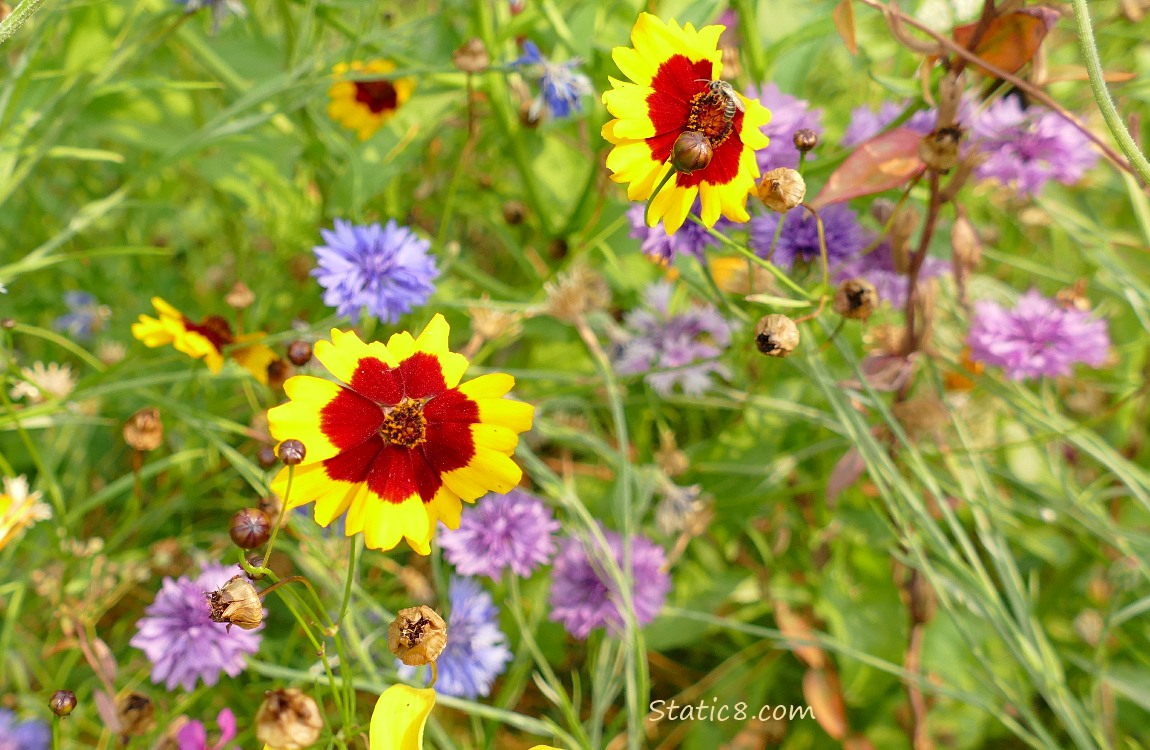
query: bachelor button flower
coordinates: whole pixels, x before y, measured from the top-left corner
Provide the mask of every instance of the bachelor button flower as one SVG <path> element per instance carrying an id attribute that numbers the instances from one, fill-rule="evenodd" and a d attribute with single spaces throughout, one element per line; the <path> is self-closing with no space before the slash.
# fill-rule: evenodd
<path id="1" fill-rule="evenodd" d="M 624 318 L 628 329 L 623 340 L 618 344 L 614 361 L 615 371 L 622 375 L 647 373 L 644 379 L 658 394 L 668 395 L 677 383 L 686 395 L 700 395 L 712 385 L 712 373 L 725 378 L 731 374 L 717 359 L 730 344 L 731 327 L 714 308 L 709 306 L 697 306 L 676 315 L 670 311 L 673 285 L 659 282 L 648 287 L 643 294 L 647 309 L 635 309 Z"/>
<path id="2" fill-rule="evenodd" d="M 469 364 L 465 357 L 448 349 L 449 326 L 443 316 L 436 314 L 417 338 L 405 331 L 392 335 L 386 344 L 362 342 L 354 333 L 332 329 L 332 340 L 315 343 L 315 357 L 338 381 L 298 375 L 284 383 L 289 402 L 269 410 L 269 430 L 278 441 L 300 440 L 306 448 L 305 459 L 295 468 L 290 499 L 286 494 L 290 467 L 284 467 L 273 481 L 271 490 L 294 507 L 315 501 L 315 520 L 325 527 L 346 512 L 346 535 L 363 532 L 368 548 L 391 549 L 404 537 L 418 553 L 428 555 L 438 520 L 450 528 L 459 527 L 463 500 L 470 504 L 490 490 L 505 493 L 516 487 L 523 473 L 511 458 L 521 433 L 531 428 L 533 406 L 502 398 L 515 385 L 512 376 L 495 372 L 459 384 Z"/>
<path id="3" fill-rule="evenodd" d="M 551 620 L 561 622 L 572 636 L 585 640 L 594 628 L 607 627 L 616 633 L 622 630 L 624 619 L 620 608 L 622 603 L 617 585 L 607 569 L 601 562 L 605 555 L 592 538 L 589 549 L 577 539 L 569 538 L 560 542 L 560 551 L 554 562 L 550 594 Z M 663 569 L 666 561 L 663 549 L 645 537 L 632 537 L 630 570 L 623 569 L 623 539 L 617 532 L 603 530 L 612 555 L 630 585 L 635 618 L 640 627 L 650 623 L 662 607 L 670 587 L 670 578 Z"/>
<path id="4" fill-rule="evenodd" d="M 696 156 L 701 152 L 710 153 L 710 159 L 694 158 L 692 172 L 681 171 L 672 177 L 651 200 L 648 222 L 652 227 L 662 218 L 667 233 L 674 233 L 682 226 L 698 195 L 701 202 L 700 218 L 705 226 L 713 226 L 721 214 L 736 222 L 747 222 L 746 198 L 755 191 L 759 171 L 754 152 L 769 145 L 761 128 L 769 122 L 771 113 L 757 101 L 728 90 L 738 100 L 736 105 L 722 89 L 712 87 L 712 82 L 721 80 L 722 66 L 718 40 L 725 27 L 712 25 L 696 30 L 690 23 L 681 27 L 675 20 L 665 22 L 647 13 L 641 13 L 631 33 L 632 47 L 615 47 L 612 57 L 628 81 L 611 79 L 612 89 L 602 94 L 605 105 L 614 118 L 602 128 L 603 137 L 614 145 L 606 161 L 613 181 L 628 184 L 628 198 L 633 201 L 647 201 L 672 169 L 670 161 L 679 139 L 691 139 Z"/>
<path id="5" fill-rule="evenodd" d="M 217 683 L 222 672 L 234 677 L 245 669 L 245 656 L 257 652 L 261 638 L 260 633 L 234 627 L 229 631 L 224 623 L 213 622 L 210 618 L 210 606 L 204 595 L 221 587 L 234 575 L 234 569 L 214 564 L 204 565 L 201 575 L 194 579 L 183 577 L 176 580 L 166 577 L 154 601 L 145 610 L 145 617 L 137 622 L 137 632 L 130 641 L 131 645 L 142 650 L 152 664 L 151 679 L 155 684 L 164 683 L 167 690 L 174 690 L 177 684 L 190 693 L 200 678 L 208 688 Z"/>
<path id="6" fill-rule="evenodd" d="M 193 720 L 184 725 L 179 731 L 176 738 L 178 750 L 224 750 L 226 743 L 236 737 L 236 721 L 233 713 L 229 708 L 225 708 L 217 715 L 217 724 L 220 731 L 220 736 L 217 742 L 209 747 L 206 730 L 202 722 Z"/>
<path id="7" fill-rule="evenodd" d="M 760 257 L 768 258 L 778 265 L 790 269 L 798 259 L 809 263 L 818 261 L 820 257 L 820 246 L 816 219 L 808 212 L 804 210 L 781 214 L 770 212 L 758 216 L 751 221 L 750 245 Z M 866 236 L 853 211 L 843 203 L 826 206 L 819 211 L 823 223 L 829 265 L 833 266 L 855 256 L 866 245 Z M 784 221 L 783 228 L 772 254 L 770 250 L 779 221 Z"/>
<path id="8" fill-rule="evenodd" d="M 896 309 L 902 309 L 905 305 L 909 279 L 907 274 L 898 272 L 889 242 L 884 242 L 870 252 L 849 260 L 839 267 L 835 274 L 835 282 L 839 283 L 854 278 L 862 278 L 870 282 L 876 289 L 880 302 L 887 302 Z M 918 277 L 920 282 L 943 275 L 951 265 L 945 261 L 927 256 L 920 268 Z"/>
<path id="9" fill-rule="evenodd" d="M 64 300 L 69 312 L 56 318 L 53 323 L 53 329 L 69 334 L 74 338 L 83 341 L 90 340 L 94 332 L 100 329 L 110 316 L 110 309 L 105 305 L 101 305 L 95 297 L 87 292 L 74 290 L 64 293 Z"/>
<path id="10" fill-rule="evenodd" d="M 13 478 L 3 477 L 3 492 L 0 496 L 0 551 L 16 538 L 23 530 L 40 521 L 52 518 L 51 509 L 41 501 L 42 493 L 38 491 L 30 492 L 27 479 L 23 475 Z"/>
<path id="11" fill-rule="evenodd" d="M 1007 310 L 990 301 L 978 302 L 967 340 L 972 361 L 1003 367 L 1008 377 L 1017 381 L 1044 376 L 1052 377 L 1070 375 L 1072 363 L 1082 362 L 1096 368 L 1101 367 L 1107 358 L 1110 342 L 1106 322 L 1077 309 L 1062 307 L 1034 290 L 1021 297 L 1013 310 Z"/>
<path id="12" fill-rule="evenodd" d="M 688 221 L 674 234 L 668 235 L 662 226 L 648 227 L 644 220 L 645 206 L 636 204 L 627 213 L 632 229 L 630 237 L 642 240 L 641 249 L 646 256 L 664 266 L 673 264 L 676 257 L 681 254 L 687 254 L 704 261 L 706 248 L 719 242 L 704 226 L 693 221 Z M 719 219 L 715 228 L 721 230 L 724 219 Z M 696 207 L 691 210 L 697 213 L 697 202 Z"/>
<path id="13" fill-rule="evenodd" d="M 762 174 L 776 168 L 783 167 L 794 169 L 798 167 L 800 154 L 793 141 L 794 133 L 801 129 L 809 129 L 821 134 L 822 130 L 821 122 L 822 114 L 821 109 L 811 109 L 809 102 L 781 92 L 775 82 L 769 82 L 760 89 L 748 86 L 748 95 L 757 99 L 771 111 L 771 121 L 761 129 L 771 139 L 767 147 L 756 151 L 756 158 Z"/>
<path id="14" fill-rule="evenodd" d="M 564 118 L 582 111 L 581 99 L 592 92 L 591 81 L 586 75 L 575 70 L 581 64 L 581 60 L 575 58 L 563 63 L 554 63 L 542 55 L 537 45 L 531 41 L 525 41 L 523 45 L 525 54 L 511 64 L 515 66 L 530 67 L 539 80 L 540 92 L 530 105 L 529 116 L 532 120 L 539 119 L 545 107 L 554 118 Z"/>
<path id="15" fill-rule="evenodd" d="M 849 123 L 841 139 L 841 145 L 848 147 L 853 147 L 868 140 L 881 132 L 901 114 L 906 106 L 891 102 L 883 102 L 877 112 L 868 106 L 862 106 L 852 109 Z"/>
<path id="16" fill-rule="evenodd" d="M 560 528 L 549 508 L 529 493 L 516 489 L 505 495 L 489 495 L 463 513 L 458 530 L 447 530 L 442 533 L 440 542 L 446 557 L 456 568 L 459 573 L 467 576 L 484 575 L 495 580 L 500 578 L 504 569 L 509 567 L 516 575 L 527 579 L 538 566 L 548 563 L 555 550 L 552 534 Z"/>
<path id="17" fill-rule="evenodd" d="M 362 307 L 384 322 L 393 323 L 413 308 L 425 304 L 435 288 L 433 282 L 439 274 L 435 260 L 429 253 L 431 243 L 391 219 L 382 228 L 378 222 L 365 226 L 359 226 L 337 219 L 332 230 L 320 229 L 321 236 L 327 244 L 314 248 L 319 267 L 310 272 L 325 289 L 324 304 L 337 309 L 337 314 L 348 317 L 357 324 Z"/>
<path id="18" fill-rule="evenodd" d="M 340 63 L 333 68 L 338 80 L 329 89 L 328 116 L 343 126 L 356 131 L 360 140 L 367 140 L 409 100 L 415 88 L 415 80 L 411 78 L 388 79 L 383 77 L 396 69 L 395 63 L 387 60 L 374 60 L 367 63 L 356 61 L 350 64 Z M 347 80 L 349 72 L 364 80 Z"/>
<path id="19" fill-rule="evenodd" d="M 1075 183 L 1098 161 L 1099 155 L 1085 135 L 1058 113 L 1038 106 L 1031 106 L 1024 111 L 1017 97 L 1009 96 L 998 99 L 973 120 L 973 136 L 976 147 L 988 158 L 974 170 L 977 177 L 1012 185 L 1021 196 L 1036 195 L 1048 181 L 1053 180 L 1069 185 Z"/>
<path id="20" fill-rule="evenodd" d="M 0 708 L 0 750 L 48 750 L 51 740 L 51 729 L 46 722 L 33 719 L 18 722 L 14 713 L 8 709 Z"/>

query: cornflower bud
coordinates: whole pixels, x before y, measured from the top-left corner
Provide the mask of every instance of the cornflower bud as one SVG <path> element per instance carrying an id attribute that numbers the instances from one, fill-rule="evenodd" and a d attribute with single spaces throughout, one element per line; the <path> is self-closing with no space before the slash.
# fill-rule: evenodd
<path id="1" fill-rule="evenodd" d="M 278 455 L 280 459 L 285 465 L 292 466 L 300 464 L 306 456 L 306 448 L 302 442 L 296 439 L 287 439 L 280 444 L 278 450 Z"/>
<path id="2" fill-rule="evenodd" d="M 58 690 L 52 694 L 48 703 L 49 707 L 55 715 L 62 717 L 67 716 L 72 713 L 78 703 L 74 692 L 67 690 Z"/>
<path id="3" fill-rule="evenodd" d="M 234 624 L 245 630 L 256 629 L 263 621 L 263 609 L 258 590 L 242 576 L 238 575 L 228 580 L 219 590 L 204 593 L 210 608 L 210 619 L 214 622 L 227 623 L 227 631 Z"/>
<path id="4" fill-rule="evenodd" d="M 783 213 L 802 204 L 805 197 L 806 187 L 804 179 L 796 170 L 788 168 L 777 168 L 766 173 L 758 186 L 758 196 L 765 206 L 769 209 L 779 213 Z"/>
<path id="5" fill-rule="evenodd" d="M 800 152 L 808 152 L 814 149 L 818 144 L 819 138 L 817 132 L 808 128 L 804 128 L 796 131 L 793 135 L 793 144 Z"/>
<path id="6" fill-rule="evenodd" d="M 250 306 L 255 300 L 255 296 L 251 289 L 242 281 L 237 281 L 225 297 L 225 302 L 231 307 L 235 309 L 244 309 Z"/>
<path id="7" fill-rule="evenodd" d="M 270 535 L 271 527 L 271 521 L 268 515 L 262 510 L 258 508 L 245 508 L 236 512 L 232 517 L 229 528 L 229 535 L 232 541 L 242 549 L 253 549 L 266 543 Z"/>
<path id="8" fill-rule="evenodd" d="M 697 131 L 687 130 L 680 134 L 674 143 L 671 158 L 671 164 L 680 173 L 687 174 L 706 168 L 711 162 L 713 155 L 713 147 L 708 137 L 702 133 Z"/>
<path id="9" fill-rule="evenodd" d="M 295 687 L 268 691 L 256 715 L 256 736 L 258 741 L 278 750 L 303 750 L 312 746 L 318 739 L 324 724 L 315 700 Z"/>
<path id="10" fill-rule="evenodd" d="M 444 620 L 432 609 L 424 604 L 418 607 L 400 610 L 388 630 L 388 649 L 408 666 L 422 666 L 432 662 L 441 654 L 447 643 L 447 626 Z"/>
<path id="11" fill-rule="evenodd" d="M 853 278 L 842 282 L 838 288 L 834 297 L 833 306 L 834 311 L 845 318 L 861 320 L 866 320 L 878 306 L 879 300 L 878 294 L 873 284 L 863 278 Z"/>
<path id="12" fill-rule="evenodd" d="M 484 44 L 479 38 L 471 38 L 460 47 L 452 53 L 452 60 L 455 67 L 462 72 L 469 73 L 478 73 L 488 68 L 490 64 L 490 57 Z"/>
<path id="13" fill-rule="evenodd" d="M 161 445 L 163 438 L 163 426 L 158 408 L 152 407 L 146 407 L 133 414 L 125 424 L 123 428 L 123 436 L 126 443 L 135 450 L 145 452 L 153 450 Z"/>
<path id="14" fill-rule="evenodd" d="M 766 355 L 774 357 L 786 357 L 800 344 L 800 335 L 796 324 L 787 316 L 780 314 L 769 314 L 760 319 L 756 327 L 756 333 L 755 342 L 760 352 Z"/>

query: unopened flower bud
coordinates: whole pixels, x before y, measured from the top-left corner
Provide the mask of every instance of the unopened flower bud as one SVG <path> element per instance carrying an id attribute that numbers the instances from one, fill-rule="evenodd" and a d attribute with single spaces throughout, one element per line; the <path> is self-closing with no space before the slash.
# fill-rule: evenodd
<path id="1" fill-rule="evenodd" d="M 432 609 L 425 605 L 401 610 L 388 629 L 388 649 L 408 666 L 422 666 L 432 662 L 440 655 L 447 643 L 447 626 L 444 620 Z"/>
<path id="2" fill-rule="evenodd" d="M 256 715 L 256 736 L 258 741 L 278 750 L 303 750 L 312 746 L 319 738 L 324 723 L 315 700 L 295 687 L 268 691 Z"/>
<path id="3" fill-rule="evenodd" d="M 852 278 L 841 283 L 836 291 L 833 302 L 834 311 L 845 318 L 861 320 L 866 320 L 878 306 L 879 300 L 877 291 L 872 283 L 862 278 Z"/>
<path id="4" fill-rule="evenodd" d="M 77 704 L 77 700 L 74 692 L 67 690 L 58 690 L 52 694 L 48 703 L 49 707 L 54 714 L 61 717 L 68 716 L 75 708 Z"/>
<path id="5" fill-rule="evenodd" d="M 680 134 L 674 143 L 672 150 L 671 161 L 672 166 L 680 173 L 687 174 L 706 168 L 711 162 L 713 155 L 713 147 L 708 137 L 702 133 L 697 131 L 687 130 Z"/>
<path id="6" fill-rule="evenodd" d="M 0 328 L 7 330 L 11 330 L 15 328 L 16 322 L 14 318 L 8 317 L 0 319 Z"/>
<path id="7" fill-rule="evenodd" d="M 802 204 L 805 197 L 806 187 L 804 179 L 796 170 L 788 168 L 777 168 L 766 173 L 758 186 L 758 196 L 767 208 L 776 212 L 783 213 Z"/>
<path id="8" fill-rule="evenodd" d="M 126 738 L 130 736 L 140 736 L 148 733 L 154 725 L 154 715 L 155 709 L 152 700 L 145 694 L 133 691 L 119 695 L 115 701 L 115 707 L 116 717 L 121 735 Z"/>
<path id="9" fill-rule="evenodd" d="M 313 349 L 311 344 L 306 341 L 300 340 L 296 340 L 289 344 L 287 350 L 287 356 L 290 362 L 297 366 L 302 366 L 307 364 L 311 359 L 313 355 Z"/>
<path id="10" fill-rule="evenodd" d="M 269 469 L 277 463 L 278 459 L 274 447 L 267 445 L 262 445 L 257 452 L 257 460 L 262 469 Z"/>
<path id="11" fill-rule="evenodd" d="M 163 426 L 158 408 L 152 407 L 146 407 L 133 414 L 125 424 L 123 430 L 123 436 L 126 443 L 135 450 L 145 452 L 153 450 L 162 443 L 163 435 Z"/>
<path id="12" fill-rule="evenodd" d="M 919 144 L 919 156 L 928 168 L 937 172 L 946 172 L 958 163 L 959 145 L 962 135 L 962 129 L 955 127 L 945 127 L 938 129 L 923 137 Z"/>
<path id="13" fill-rule="evenodd" d="M 242 281 L 237 281 L 225 297 L 225 302 L 234 309 L 244 309 L 250 306 L 255 300 L 255 296 L 251 289 Z"/>
<path id="14" fill-rule="evenodd" d="M 296 439 L 289 439 L 283 441 L 278 448 L 278 455 L 280 459 L 285 465 L 292 466 L 300 464 L 306 456 L 306 448 L 302 442 Z"/>
<path id="15" fill-rule="evenodd" d="M 469 73 L 478 73 L 488 68 L 490 63 L 490 57 L 483 42 L 477 38 L 471 38 L 452 53 L 452 60 L 455 67 L 462 72 Z"/>
<path id="16" fill-rule="evenodd" d="M 760 319 L 755 330 L 755 342 L 760 352 L 766 355 L 774 357 L 786 357 L 800 344 L 800 335 L 797 325 L 787 316 L 780 314 L 769 314 Z"/>
<path id="17" fill-rule="evenodd" d="M 975 269 L 980 262 L 982 251 L 982 243 L 972 223 L 965 215 L 960 215 L 955 221 L 952 227 L 951 236 L 953 259 L 962 268 L 969 272 Z"/>
<path id="18" fill-rule="evenodd" d="M 808 128 L 803 128 L 796 131 L 793 135 L 793 145 L 801 152 L 808 152 L 814 149 L 818 144 L 819 138 L 817 132 Z"/>
<path id="19" fill-rule="evenodd" d="M 230 537 L 235 544 L 242 549 L 253 549 L 266 543 L 270 535 L 271 527 L 271 521 L 269 517 L 264 511 L 257 508 L 245 508 L 238 511 L 233 515 L 230 523 L 229 532 Z"/>
<path id="20" fill-rule="evenodd" d="M 522 223 L 526 215 L 526 207 L 523 202 L 516 200 L 511 200 L 504 203 L 502 209 L 502 214 L 506 223 L 510 225 L 518 225 Z"/>
<path id="21" fill-rule="evenodd" d="M 226 623 L 228 631 L 233 624 L 245 630 L 256 629 L 263 621 L 263 609 L 258 590 L 242 576 L 238 575 L 228 580 L 219 590 L 204 593 L 210 609 L 210 618 L 213 622 Z"/>

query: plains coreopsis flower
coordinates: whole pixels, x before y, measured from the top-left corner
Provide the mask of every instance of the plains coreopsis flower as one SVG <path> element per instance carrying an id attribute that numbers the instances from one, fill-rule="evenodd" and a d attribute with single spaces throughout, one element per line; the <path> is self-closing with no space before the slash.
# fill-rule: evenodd
<path id="1" fill-rule="evenodd" d="M 565 118 L 582 111 L 581 100 L 592 92 L 591 80 L 577 69 L 582 62 L 577 58 L 561 63 L 555 63 L 544 56 L 534 42 L 526 41 L 523 46 L 525 54 L 511 64 L 535 71 L 539 82 L 540 93 L 533 101 L 529 110 L 530 117 L 536 120 L 546 109 L 554 118 Z"/>
<path id="2" fill-rule="evenodd" d="M 328 93 L 330 101 L 327 110 L 329 117 L 345 127 L 355 131 L 361 140 L 367 140 L 384 124 L 410 99 L 415 87 L 414 79 L 406 77 L 390 79 L 385 77 L 396 69 L 395 64 L 387 60 L 374 60 L 367 63 L 356 61 L 349 64 L 341 63 L 333 67 L 338 81 L 331 86 Z M 349 80 L 348 73 L 361 80 Z"/>
<path id="3" fill-rule="evenodd" d="M 5 708 L 0 708 L 0 750 L 48 750 L 52 737 L 51 729 L 46 722 L 34 719 L 18 721 L 15 713 Z"/>
<path id="4" fill-rule="evenodd" d="M 1014 309 L 1008 310 L 990 301 L 978 302 L 968 337 L 971 361 L 1004 368 L 1008 377 L 1015 380 L 1070 375 L 1073 363 L 1085 363 L 1096 368 L 1104 364 L 1108 355 L 1110 343 L 1106 322 L 1078 309 L 1062 307 L 1034 290 L 1019 299 Z"/>
<path id="5" fill-rule="evenodd" d="M 17 537 L 23 530 L 40 521 L 49 519 L 52 515 L 51 510 L 42 500 L 40 491 L 30 492 L 27 480 L 24 476 L 13 477 L 3 477 L 3 493 L 0 493 L 0 551 Z"/>
<path id="6" fill-rule="evenodd" d="M 608 627 L 617 632 L 623 625 L 622 602 L 618 586 L 600 560 L 606 555 L 590 540 L 587 547 L 577 539 L 565 539 L 553 564 L 553 579 L 550 594 L 551 620 L 561 622 L 569 633 L 578 638 L 586 638 L 594 628 Z M 632 539 L 630 571 L 623 569 L 623 541 L 620 534 L 610 531 L 603 531 L 611 555 L 622 570 L 624 579 L 629 582 L 635 619 L 640 626 L 650 623 L 662 607 L 671 585 L 669 575 L 663 570 L 666 561 L 663 549 L 645 537 L 637 536 Z"/>
<path id="7" fill-rule="evenodd" d="M 543 502 L 529 493 L 516 489 L 505 495 L 490 495 L 462 513 L 459 529 L 442 532 L 440 542 L 446 558 L 460 574 L 468 576 L 481 575 L 498 580 L 507 567 L 517 575 L 526 578 L 539 566 L 548 563 L 555 550 L 553 535 L 560 527 L 550 510 Z"/>
<path id="8" fill-rule="evenodd" d="M 739 106 L 733 106 L 723 92 L 712 90 L 711 82 L 719 79 L 723 70 L 717 41 L 725 27 L 713 25 L 697 30 L 690 24 L 681 26 L 674 20 L 665 23 L 651 14 L 641 13 L 631 33 L 633 47 L 615 47 L 612 57 L 628 81 L 611 79 L 612 87 L 602 98 L 613 118 L 602 128 L 603 137 L 614 145 L 606 160 L 614 181 L 628 184 L 628 199 L 645 202 L 672 168 L 670 161 L 675 143 L 684 132 L 693 131 L 704 136 L 713 154 L 706 166 L 674 175 L 652 200 L 648 220 L 651 227 L 661 218 L 668 234 L 681 228 L 697 195 L 701 202 L 701 219 L 706 226 L 713 226 L 721 214 L 736 222 L 747 222 L 746 197 L 755 190 L 759 170 L 754 150 L 768 146 L 768 138 L 760 129 L 770 121 L 770 112 L 758 102 L 737 94 Z"/>
<path id="9" fill-rule="evenodd" d="M 336 219 L 333 230 L 322 229 L 320 233 L 326 244 L 314 249 L 319 266 L 311 272 L 325 289 L 324 303 L 357 323 L 363 307 L 383 322 L 393 323 L 416 306 L 423 305 L 434 291 L 434 281 L 439 273 L 434 257 L 429 254 L 431 243 L 390 219 L 384 227 L 377 223 L 360 226 Z"/>
<path id="10" fill-rule="evenodd" d="M 438 520 L 455 529 L 460 524 L 461 499 L 471 503 L 490 490 L 506 493 L 518 484 L 523 471 L 510 459 L 521 433 L 531 428 L 533 406 L 503 398 L 515 383 L 510 375 L 493 373 L 459 384 L 469 362 L 448 348 L 449 327 L 442 315 L 436 315 L 417 338 L 407 332 L 395 333 L 386 343 L 364 343 L 354 333 L 332 330 L 332 340 L 316 342 L 314 355 L 340 382 L 308 376 L 293 377 L 284 384 L 290 402 L 269 410 L 270 432 L 277 440 L 300 439 L 306 448 L 306 457 L 295 469 L 289 504 L 293 507 L 315 501 L 315 520 L 325 527 L 346 511 L 346 535 L 363 532 L 369 548 L 392 549 L 404 536 L 415 550 L 426 555 Z M 290 469 L 286 466 L 272 483 L 272 490 L 284 498 Z"/>
<path id="11" fill-rule="evenodd" d="M 222 672 L 234 677 L 245 669 L 245 656 L 256 653 L 262 636 L 258 631 L 232 628 L 210 619 L 210 606 L 204 594 L 223 586 L 237 571 L 233 568 L 213 564 L 204 566 L 198 578 L 165 578 L 161 588 L 152 604 L 145 608 L 145 616 L 137 624 L 137 631 L 130 641 L 131 645 L 144 651 L 152 665 L 151 678 L 154 683 L 163 683 L 169 691 L 179 686 L 188 691 L 194 690 L 198 679 L 210 687 L 217 683 Z"/>
<path id="12" fill-rule="evenodd" d="M 226 355 L 235 360 L 262 383 L 268 383 L 268 366 L 279 358 L 270 348 L 258 342 L 264 334 L 235 335 L 227 321 L 219 316 L 209 316 L 197 323 L 183 314 L 159 297 L 153 297 L 151 301 L 160 317 L 155 318 L 145 315 L 139 315 L 139 322 L 132 325 L 132 335 L 150 348 L 171 344 L 176 350 L 196 359 L 203 359 L 213 374 L 218 374 L 222 369 Z"/>

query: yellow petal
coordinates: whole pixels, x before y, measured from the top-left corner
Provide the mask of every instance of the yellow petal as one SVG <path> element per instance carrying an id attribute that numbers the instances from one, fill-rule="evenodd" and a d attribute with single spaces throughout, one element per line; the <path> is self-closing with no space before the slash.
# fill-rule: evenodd
<path id="1" fill-rule="evenodd" d="M 398 366 L 398 359 L 380 342 L 365 343 L 352 331 L 343 332 L 332 328 L 331 335 L 331 342 L 324 340 L 317 342 L 314 348 L 315 357 L 337 378 L 349 384 L 361 358 L 370 357 L 378 359 L 391 368 Z"/>
<path id="2" fill-rule="evenodd" d="M 464 395 L 473 400 L 485 398 L 498 399 L 510 391 L 515 382 L 514 377 L 508 374 L 500 373 L 490 373 L 473 379 L 458 386 L 458 390 Z"/>
<path id="3" fill-rule="evenodd" d="M 389 688 L 381 695 L 374 708 L 370 724 L 369 745 L 372 750 L 422 750 L 424 727 L 436 700 L 436 693 L 432 688 L 419 689 L 400 684 Z"/>
<path id="4" fill-rule="evenodd" d="M 268 367 L 280 358 L 275 352 L 265 345 L 261 344 L 255 344 L 232 350 L 231 354 L 235 361 L 247 370 L 262 384 L 268 384 Z"/>
<path id="5" fill-rule="evenodd" d="M 290 439 L 300 440 L 306 448 L 305 465 L 321 461 L 336 455 L 340 450 L 330 442 L 321 428 L 322 409 L 342 392 L 343 387 L 334 382 L 311 376 L 295 376 L 285 381 L 284 388 L 290 401 L 268 410 L 269 430 L 271 435 L 279 441 Z"/>
<path id="6" fill-rule="evenodd" d="M 501 425 L 519 433 L 529 430 L 532 426 L 534 411 L 534 406 L 523 402 L 506 399 L 474 399 L 479 408 L 479 420 L 485 423 Z"/>
<path id="7" fill-rule="evenodd" d="M 442 314 L 436 314 L 416 340 L 414 346 L 414 351 L 432 354 L 439 360 L 444 379 L 448 388 L 453 388 L 458 384 L 469 364 L 464 356 L 450 351 L 448 339 L 449 335 L 449 325 Z"/>

